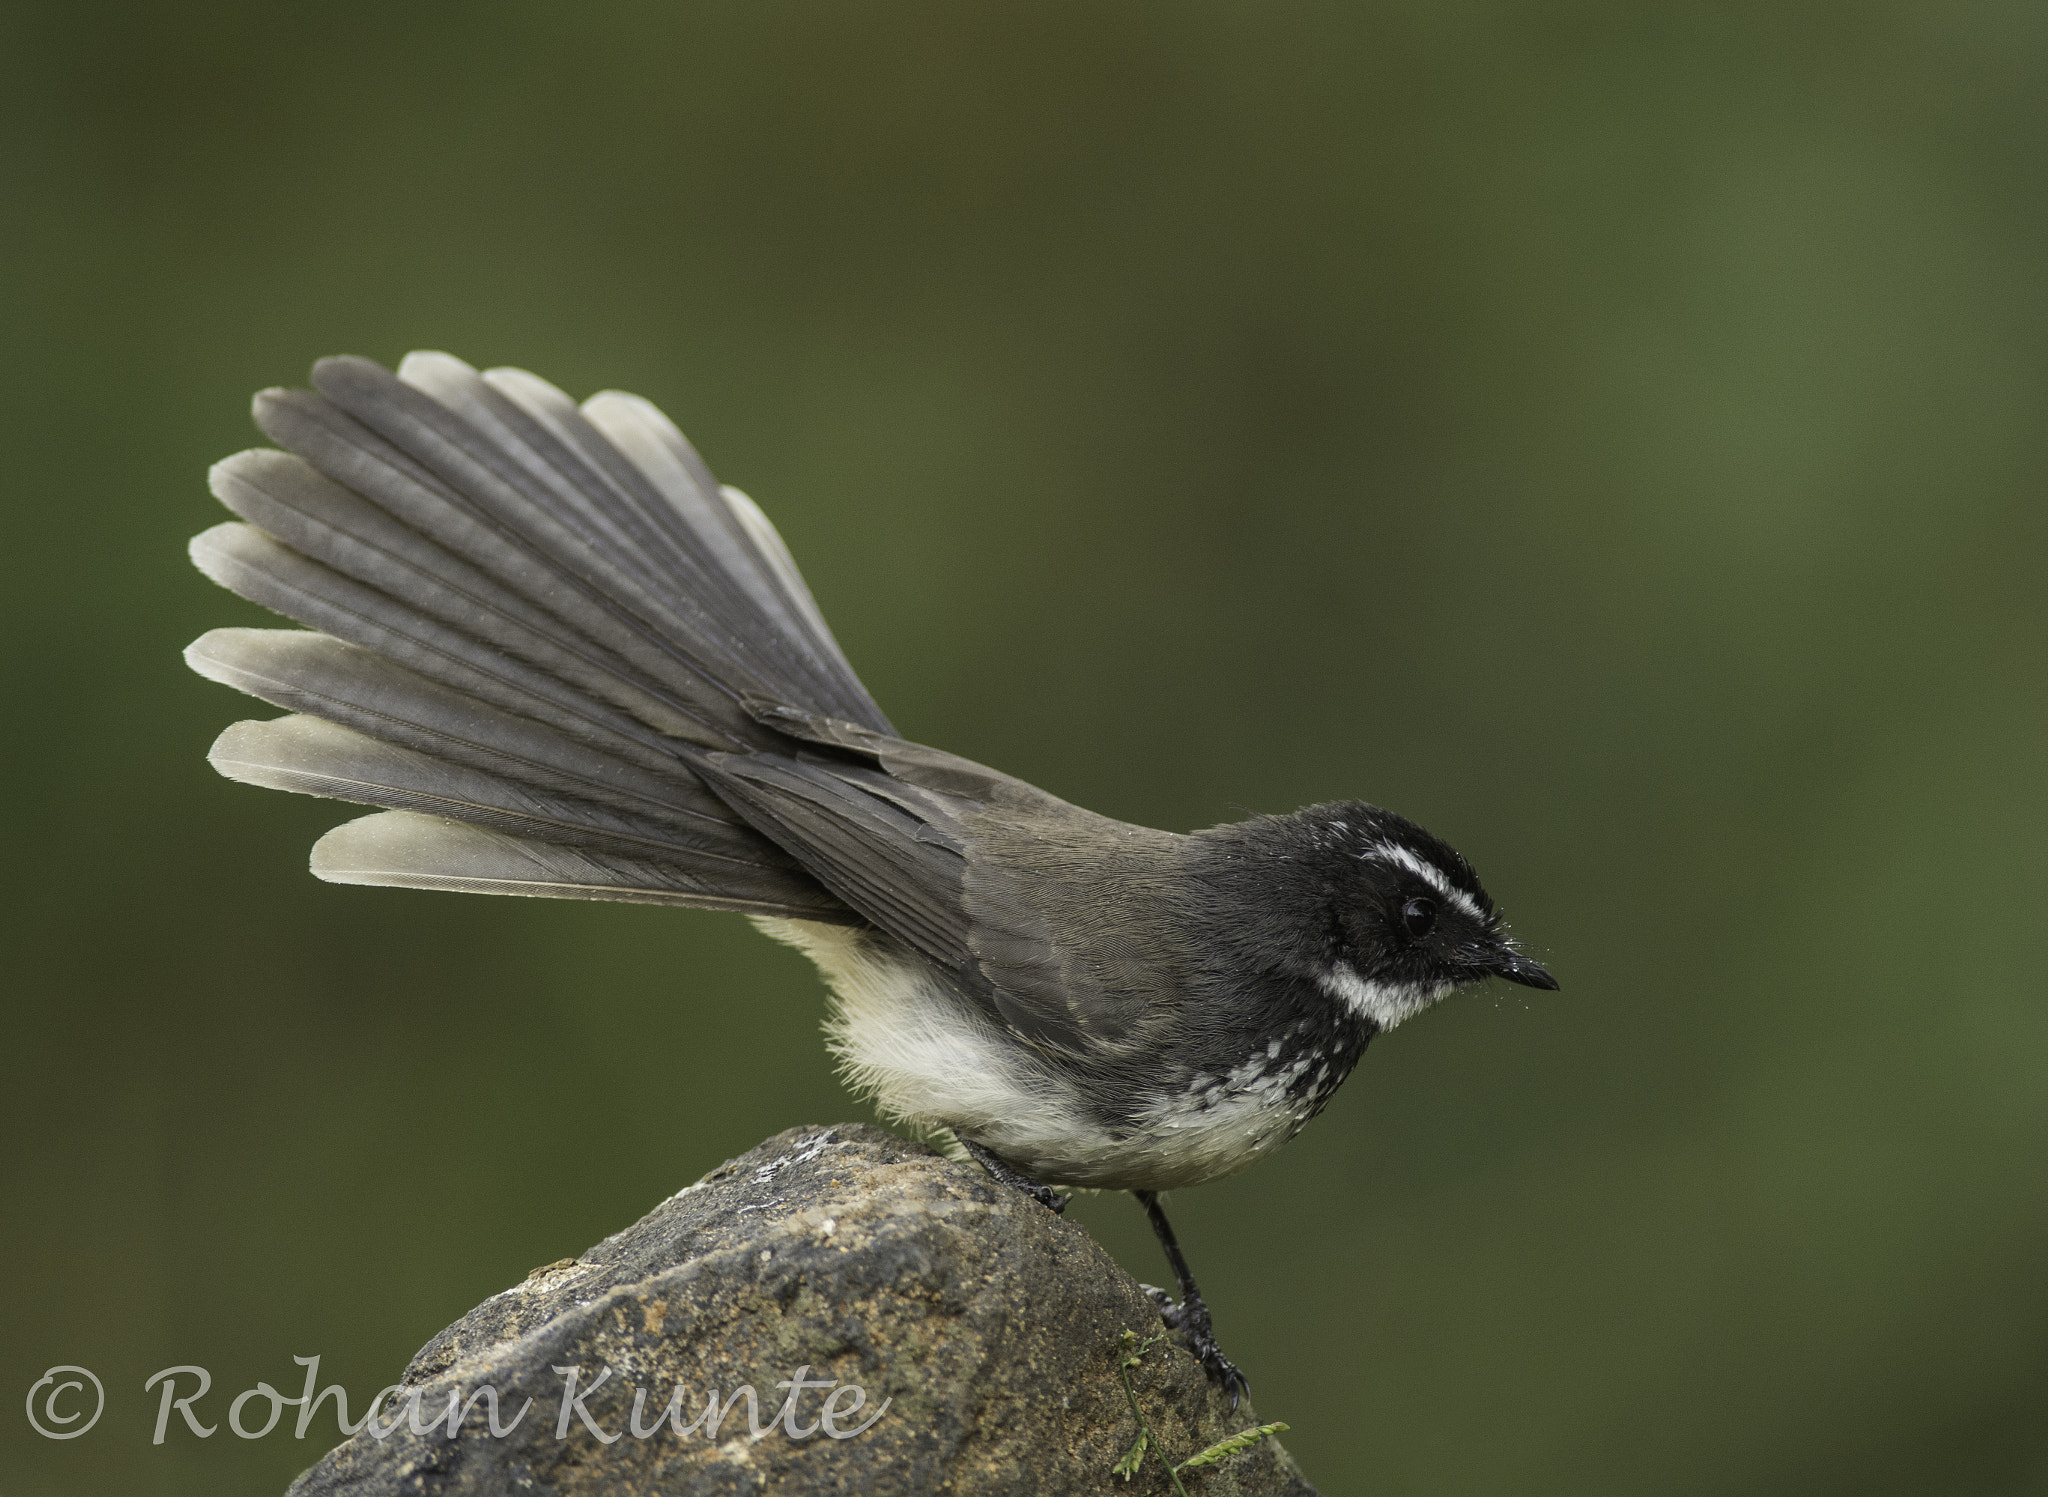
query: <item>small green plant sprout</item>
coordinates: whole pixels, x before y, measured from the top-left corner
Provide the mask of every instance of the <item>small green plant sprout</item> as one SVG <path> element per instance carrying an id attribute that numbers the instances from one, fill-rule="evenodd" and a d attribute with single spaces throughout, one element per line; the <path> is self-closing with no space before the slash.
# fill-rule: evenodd
<path id="1" fill-rule="evenodd" d="M 1139 1365 L 1146 1352 L 1165 1337 L 1163 1331 L 1140 1343 L 1132 1330 L 1126 1328 L 1120 1332 L 1120 1343 L 1132 1352 L 1119 1360 L 1118 1371 L 1130 1407 L 1138 1427 L 1138 1434 L 1133 1444 L 1113 1466 L 1112 1473 L 1127 1482 L 1139 1471 L 1148 1450 L 1156 1444 L 1136 1398 L 1129 1371 Z M 1187 1497 L 1185 1489 L 1170 1464 L 1167 1472 L 1178 1497 Z M 1162 1451 L 1162 1464 L 1166 1460 Z"/>
<path id="2" fill-rule="evenodd" d="M 1149 1448 L 1149 1435 L 1141 1432 L 1132 1445 L 1112 1467 L 1112 1474 L 1128 1482 L 1138 1471 Z"/>
<path id="3" fill-rule="evenodd" d="M 1139 1471 L 1148 1452 L 1158 1449 L 1157 1440 L 1149 1428 L 1135 1394 L 1129 1371 L 1166 1335 L 1163 1331 L 1141 1342 L 1128 1327 L 1120 1333 L 1120 1342 L 1130 1353 L 1119 1360 L 1118 1372 L 1139 1433 L 1133 1443 L 1112 1468 L 1112 1473 L 1127 1482 Z M 1175 1465 L 1169 1463 L 1162 1449 L 1158 1454 L 1177 1497 L 1188 1497 L 1179 1472 L 1212 1465 L 1225 1457 L 1251 1448 L 1263 1439 L 1290 1428 L 1286 1423 L 1272 1423 L 1255 1427 L 1233 1434 Z"/>
<path id="4" fill-rule="evenodd" d="M 1277 1422 L 1250 1428 L 1225 1438 L 1183 1461 L 1174 1469 L 1181 1471 L 1212 1464 L 1227 1456 L 1250 1448 L 1263 1439 L 1291 1428 L 1287 1423 Z"/>

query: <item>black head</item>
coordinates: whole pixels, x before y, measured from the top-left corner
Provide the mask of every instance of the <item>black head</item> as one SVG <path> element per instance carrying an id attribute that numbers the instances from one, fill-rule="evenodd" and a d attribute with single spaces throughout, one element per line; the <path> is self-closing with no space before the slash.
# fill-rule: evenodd
<path id="1" fill-rule="evenodd" d="M 1492 976 L 1539 989 L 1554 990 L 1560 985 L 1543 967 L 1520 953 L 1505 932 L 1504 920 L 1465 859 L 1446 843 L 1402 816 L 1360 802 L 1313 807 L 1296 815 L 1315 828 L 1315 861 L 1327 882 L 1335 953 L 1327 972 L 1318 976 L 1325 989 L 1385 1029 L 1468 983 Z"/>
<path id="2" fill-rule="evenodd" d="M 1356 801 L 1313 806 L 1285 817 L 1263 817 L 1209 834 L 1231 844 L 1240 897 L 1233 905 L 1240 915 L 1255 907 L 1270 918 L 1250 923 L 1264 933 L 1254 940 L 1273 956 L 1284 942 L 1292 966 L 1353 1014 L 1384 1030 L 1469 983 L 1491 976 L 1550 991 L 1559 985 L 1543 967 L 1517 951 L 1495 906 L 1465 859 L 1430 832 L 1391 812 Z"/>

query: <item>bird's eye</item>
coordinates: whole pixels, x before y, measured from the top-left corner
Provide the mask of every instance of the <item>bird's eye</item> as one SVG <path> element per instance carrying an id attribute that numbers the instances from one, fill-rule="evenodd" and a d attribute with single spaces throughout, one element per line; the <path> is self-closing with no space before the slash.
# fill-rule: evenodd
<path id="1" fill-rule="evenodd" d="M 1403 926 L 1410 937 L 1418 940 L 1427 936 L 1433 930 L 1438 912 L 1436 903 L 1431 899 L 1419 897 L 1408 900 L 1404 905 L 1401 914 Z"/>

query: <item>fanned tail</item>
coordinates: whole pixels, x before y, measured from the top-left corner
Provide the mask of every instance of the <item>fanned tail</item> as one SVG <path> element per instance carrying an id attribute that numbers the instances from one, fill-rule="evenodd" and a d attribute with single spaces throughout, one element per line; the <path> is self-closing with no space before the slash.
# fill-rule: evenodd
<path id="1" fill-rule="evenodd" d="M 255 399 L 256 424 L 286 450 L 246 451 L 215 466 L 212 490 L 239 517 L 194 539 L 193 560 L 213 580 L 315 631 L 216 629 L 186 651 L 193 669 L 295 714 L 228 728 L 210 755 L 220 773 L 252 783 L 391 808 L 331 831 L 314 849 L 313 872 L 332 881 L 708 906 L 816 920 L 855 918 L 780 849 L 737 817 L 694 770 L 705 752 L 788 751 L 774 715 L 805 714 L 891 731 L 844 657 L 775 529 L 745 495 L 720 487 L 679 431 L 646 400 L 610 391 L 578 406 L 554 387 L 520 370 L 478 371 L 443 353 L 413 353 L 395 376 L 363 358 L 321 360 L 310 391 L 268 390 Z"/>

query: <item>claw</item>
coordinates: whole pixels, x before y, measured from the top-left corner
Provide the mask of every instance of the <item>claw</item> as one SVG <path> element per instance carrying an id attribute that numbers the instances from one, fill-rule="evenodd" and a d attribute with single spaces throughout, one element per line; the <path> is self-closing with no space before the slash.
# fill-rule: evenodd
<path id="1" fill-rule="evenodd" d="M 1056 1216 L 1062 1216 L 1072 1197 L 1055 1192 L 1051 1187 L 1040 1185 L 1023 1192 L 1042 1205 Z"/>
<path id="2" fill-rule="evenodd" d="M 1141 1284 L 1141 1288 L 1157 1310 L 1163 1323 L 1171 1330 L 1178 1332 L 1211 1381 L 1229 1394 L 1233 1412 L 1249 1391 L 1249 1381 L 1237 1366 L 1222 1355 L 1214 1337 L 1206 1305 L 1200 1300 L 1175 1302 L 1167 1292 L 1154 1286 Z"/>
<path id="3" fill-rule="evenodd" d="M 1211 1380 L 1230 1393 L 1232 1411 L 1249 1391 L 1249 1382 L 1235 1365 L 1222 1356 L 1215 1342 L 1208 1311 L 1172 1229 L 1160 1206 L 1156 1191 L 1140 1190 L 1133 1192 L 1144 1209 L 1174 1271 L 1182 1297 L 1177 1305 L 1163 1291 L 1142 1285 L 1168 1327 L 1181 1334 Z"/>
<path id="4" fill-rule="evenodd" d="M 1063 1216 L 1071 1197 L 1057 1192 L 1018 1170 L 983 1146 L 971 1140 L 962 1139 L 965 1148 L 990 1176 L 1002 1184 L 1012 1187 L 1039 1203 L 1056 1216 Z"/>
<path id="5" fill-rule="evenodd" d="M 1230 1395 L 1231 1410 L 1235 1412 L 1241 1399 L 1249 1395 L 1249 1382 L 1242 1372 L 1212 1346 L 1207 1353 L 1201 1356 L 1202 1365 L 1210 1379 Z"/>

